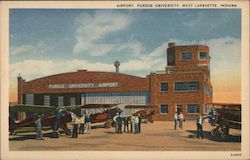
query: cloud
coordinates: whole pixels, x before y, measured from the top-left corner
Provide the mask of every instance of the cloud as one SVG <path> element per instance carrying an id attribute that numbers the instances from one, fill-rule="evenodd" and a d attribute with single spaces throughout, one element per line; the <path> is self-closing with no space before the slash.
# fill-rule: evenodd
<path id="1" fill-rule="evenodd" d="M 240 91 L 241 62 L 241 43 L 240 39 L 229 37 L 223 37 L 221 38 L 215 39 L 196 41 L 186 41 L 175 39 L 171 40 L 177 43 L 175 45 L 204 44 L 209 46 L 210 51 L 209 51 L 211 58 L 211 78 L 212 82 L 216 88 L 214 90 L 227 91 Z M 166 65 L 167 58 L 166 57 L 167 42 L 164 42 L 158 47 L 154 49 L 151 53 L 145 54 L 135 59 L 132 59 L 126 62 L 121 63 L 121 71 L 129 71 L 127 72 L 136 71 L 146 71 L 148 73 L 159 70 L 163 70 Z M 225 85 L 216 85 L 221 81 Z M 233 84 L 233 88 L 228 86 Z"/>
<path id="2" fill-rule="evenodd" d="M 131 55 L 136 56 L 137 56 L 144 53 L 145 51 L 144 47 L 143 47 L 142 43 L 137 40 L 132 40 L 126 43 L 118 44 L 116 45 L 115 52 L 120 52 L 125 51 Z"/>
<path id="3" fill-rule="evenodd" d="M 47 76 L 49 75 L 62 73 L 67 72 L 75 71 L 79 69 L 84 69 L 96 71 L 104 70 L 105 71 L 114 71 L 114 67 L 113 64 L 108 64 L 102 63 L 96 62 L 98 63 L 91 63 L 84 60 L 74 59 L 72 60 L 60 60 L 56 61 L 48 60 L 27 60 L 20 62 L 10 64 L 10 75 L 12 79 L 17 77 L 19 73 L 20 73 L 22 77 L 24 77 L 27 81 L 41 77 Z"/>
<path id="4" fill-rule="evenodd" d="M 46 53 L 46 52 L 48 48 L 48 46 L 42 41 L 37 42 L 35 45 L 28 44 L 26 44 L 16 47 L 12 47 L 10 50 L 10 54 L 13 55 L 28 54 L 42 54 Z"/>
<path id="5" fill-rule="evenodd" d="M 21 46 L 20 46 L 16 48 L 11 50 L 10 54 L 15 55 L 20 54 L 29 53 L 34 51 L 34 46 L 30 45 L 23 45 Z"/>
<path id="6" fill-rule="evenodd" d="M 75 19 L 76 25 L 77 26 L 76 31 L 75 37 L 76 39 L 76 43 L 73 48 L 73 53 L 79 54 L 80 53 L 84 53 L 89 54 L 93 56 L 99 56 L 104 55 L 117 48 L 117 44 L 103 42 L 104 39 L 108 36 L 113 33 L 116 33 L 125 29 L 134 21 L 134 18 L 130 15 L 128 14 L 114 13 L 110 11 L 97 11 L 95 14 L 91 15 L 87 13 L 84 13 L 79 16 Z"/>
<path id="7" fill-rule="evenodd" d="M 19 72 L 25 75 L 23 76 L 29 79 L 37 78 L 39 76 L 44 76 L 52 74 L 60 73 L 62 72 L 61 68 L 64 68 L 63 72 L 69 71 L 73 71 L 79 69 L 111 71 L 115 70 L 113 64 L 107 63 L 92 63 L 85 60 L 73 59 L 71 60 L 59 60 L 53 61 L 27 60 L 20 62 L 14 63 L 10 65 L 11 73 L 17 76 Z M 227 37 L 222 38 L 207 40 L 206 43 L 210 48 L 211 64 L 211 73 L 215 75 L 235 73 L 235 74 L 240 75 L 240 40 L 235 38 Z M 131 42 L 126 43 L 117 48 L 117 51 L 125 50 L 128 45 L 130 48 L 134 48 L 135 53 L 137 56 L 127 61 L 121 61 L 121 65 L 120 70 L 123 72 L 127 72 L 148 71 L 148 73 L 152 71 L 161 70 L 165 68 L 167 59 L 166 56 L 167 42 L 162 43 L 161 45 L 155 48 L 152 52 L 139 55 L 138 54 L 145 50 L 142 45 L 139 41 L 135 41 L 135 43 Z M 206 42 L 203 41 L 198 42 L 194 41 L 185 41 L 174 39 L 176 45 L 201 44 Z M 107 47 L 107 49 L 105 45 L 100 47 L 104 52 L 113 47 L 111 46 Z"/>

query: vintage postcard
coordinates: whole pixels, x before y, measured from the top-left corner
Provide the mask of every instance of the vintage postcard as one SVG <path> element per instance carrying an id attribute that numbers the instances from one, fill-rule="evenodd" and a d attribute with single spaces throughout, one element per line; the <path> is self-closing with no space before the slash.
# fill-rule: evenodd
<path id="1" fill-rule="evenodd" d="M 1 2 L 1 142 L 1 159 L 146 159 L 249 159 L 249 5 L 249 1 L 89 1 L 63 2 L 39 1 Z"/>

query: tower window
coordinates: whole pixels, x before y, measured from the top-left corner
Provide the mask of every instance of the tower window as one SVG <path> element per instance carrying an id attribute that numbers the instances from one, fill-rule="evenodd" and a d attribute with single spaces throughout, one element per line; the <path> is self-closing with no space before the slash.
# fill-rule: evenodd
<path id="1" fill-rule="evenodd" d="M 175 83 L 174 87 L 175 91 L 198 91 L 199 89 L 199 82 L 175 82 Z"/>
<path id="2" fill-rule="evenodd" d="M 167 51 L 167 65 L 170 66 L 174 66 L 175 64 L 175 52 L 174 48 L 168 48 Z"/>
<path id="3" fill-rule="evenodd" d="M 182 52 L 181 55 L 181 60 L 191 60 L 192 58 L 192 53 L 190 52 Z"/>
<path id="4" fill-rule="evenodd" d="M 163 92 L 167 92 L 168 90 L 168 83 L 160 83 L 160 91 Z"/>
<path id="5" fill-rule="evenodd" d="M 199 55 L 199 60 L 207 60 L 207 53 L 205 52 L 200 52 Z"/>

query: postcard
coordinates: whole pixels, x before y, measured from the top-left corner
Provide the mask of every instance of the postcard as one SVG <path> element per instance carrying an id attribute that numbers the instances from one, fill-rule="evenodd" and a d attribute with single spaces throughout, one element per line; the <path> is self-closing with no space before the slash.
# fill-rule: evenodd
<path id="1" fill-rule="evenodd" d="M 76 1 L 72 2 L 66 1 L 10 1 L 1 3 L 1 133 L 1 159 L 144 159 L 249 159 L 249 15 L 249 1 L 243 1 Z"/>

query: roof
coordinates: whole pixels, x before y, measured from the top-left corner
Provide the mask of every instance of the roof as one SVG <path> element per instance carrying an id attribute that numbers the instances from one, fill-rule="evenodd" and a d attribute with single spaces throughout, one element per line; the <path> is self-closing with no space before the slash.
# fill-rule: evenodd
<path id="1" fill-rule="evenodd" d="M 22 88 L 24 93 L 75 93 L 98 92 L 105 92 L 110 91 L 108 92 L 135 91 L 149 91 L 149 77 L 144 78 L 125 74 L 121 73 L 109 72 L 91 71 L 81 70 L 76 72 L 70 72 L 48 76 L 19 84 L 24 86 Z M 52 87 L 54 86 L 63 86 L 61 87 Z"/>
<path id="2" fill-rule="evenodd" d="M 192 44 L 188 45 L 175 45 L 167 48 L 181 47 L 209 47 L 207 45 L 203 44 Z"/>
<path id="3" fill-rule="evenodd" d="M 145 79 L 145 77 L 141 77 L 133 75 L 125 74 L 126 73 L 115 72 L 99 71 L 92 71 L 82 70 L 78 70 L 75 72 L 67 72 L 61 73 L 50 75 L 43 77 L 42 77 L 28 81 L 26 82 L 30 82 L 40 80 L 46 78 L 51 78 L 59 76 L 72 75 L 70 74 L 80 73 L 95 74 L 102 74 L 106 75 L 110 74 L 115 75 L 120 75 L 132 77 L 141 79 Z"/>

